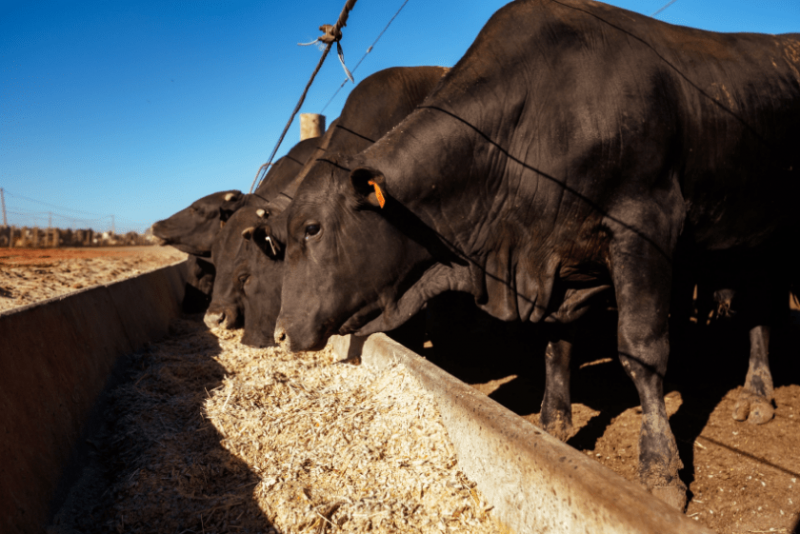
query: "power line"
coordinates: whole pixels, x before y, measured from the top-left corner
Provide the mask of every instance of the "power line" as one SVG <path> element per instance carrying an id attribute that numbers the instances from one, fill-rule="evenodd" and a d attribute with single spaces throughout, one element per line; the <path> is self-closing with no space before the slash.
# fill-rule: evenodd
<path id="1" fill-rule="evenodd" d="M 97 219 L 85 219 L 72 217 L 52 212 L 32 212 L 24 210 L 18 211 L 18 209 L 11 208 L 6 211 L 10 215 L 15 215 L 25 220 L 36 220 L 34 221 L 44 220 L 48 220 L 48 226 L 51 226 L 50 221 L 54 218 L 69 221 L 69 223 L 73 225 L 82 224 L 92 224 L 101 222 L 105 219 L 109 219 L 113 216 L 108 216 Z"/>
<path id="2" fill-rule="evenodd" d="M 654 17 L 666 9 L 678 0 L 670 0 L 670 1 L 652 14 L 649 16 Z"/>
<path id="3" fill-rule="evenodd" d="M 107 215 L 91 219 L 88 218 L 76 217 L 70 215 L 66 215 L 51 211 L 44 212 L 40 211 L 34 211 L 16 206 L 9 206 L 9 210 L 16 210 L 13 213 L 34 216 L 41 216 L 48 215 L 71 220 L 91 222 L 101 221 L 111 217 L 111 215 Z M 12 213 L 12 211 L 8 212 Z"/>
<path id="4" fill-rule="evenodd" d="M 12 204 L 8 206 L 3 201 L 3 220 L 4 226 L 52 228 L 68 229 L 93 228 L 122 234 L 132 231 L 143 233 L 150 225 L 124 217 L 118 217 L 114 214 L 102 215 L 86 212 L 52 204 L 20 195 L 9 194 L 8 196 L 17 202 L 24 201 L 50 207 L 54 206 L 61 210 L 75 212 L 70 214 L 60 213 L 54 210 L 43 211 Z M 4 200 L 6 191 L 0 187 L 0 191 Z M 82 217 L 75 214 L 89 214 L 89 217 Z M 123 224 L 118 225 L 119 219 Z"/>
<path id="5" fill-rule="evenodd" d="M 300 98 L 274 148 L 266 165 L 267 169 L 271 164 L 275 155 L 297 113 L 302 105 L 313 81 L 319 71 L 333 44 L 335 42 L 339 51 L 340 61 L 343 56 L 339 42 L 342 36 L 340 31 L 346 24 L 350 12 L 354 7 L 357 0 L 347 0 L 335 25 L 324 25 L 319 28 L 326 33 L 319 40 L 328 43 L 316 68 L 312 74 Z M 257 187 L 258 174 L 253 182 L 249 191 L 251 194 Z"/>
<path id="6" fill-rule="evenodd" d="M 382 36 L 386 31 L 408 2 L 410 0 L 405 0 L 398 10 L 392 17 L 377 37 L 354 67 L 351 72 L 355 72 L 358 67 L 366 57 L 373 49 Z M 329 100 L 323 107 L 320 112 L 321 114 L 333 100 L 345 85 L 348 79 L 345 79 Z"/>
<path id="7" fill-rule="evenodd" d="M 126 233 L 129 231 L 134 231 L 142 234 L 148 225 L 142 224 L 127 224 L 121 225 L 118 229 L 113 215 L 109 215 L 100 219 L 79 219 L 62 215 L 52 212 L 32 212 L 18 211 L 11 209 L 6 212 L 12 220 L 10 226 L 23 227 L 37 226 L 43 228 L 50 228 L 55 227 L 63 229 L 71 228 L 74 229 L 86 229 L 91 228 L 103 230 L 105 229 L 115 233 Z M 61 220 L 54 225 L 51 218 Z"/>
<path id="8" fill-rule="evenodd" d="M 77 213 L 81 213 L 87 215 L 94 215 L 99 217 L 103 215 L 95 213 L 78 210 L 41 201 L 29 198 L 21 195 L 15 194 L 8 192 L 8 190 L 4 190 L 5 194 L 12 197 L 47 206 L 56 208 L 61 210 L 74 212 Z"/>
<path id="9" fill-rule="evenodd" d="M 0 187 L 0 203 L 2 206 L 2 208 L 3 226 L 7 226 L 6 205 L 5 207 L 4 189 Z"/>

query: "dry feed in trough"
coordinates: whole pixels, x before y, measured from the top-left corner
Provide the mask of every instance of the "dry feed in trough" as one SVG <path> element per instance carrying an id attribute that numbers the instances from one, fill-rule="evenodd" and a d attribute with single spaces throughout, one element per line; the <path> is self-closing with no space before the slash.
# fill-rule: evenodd
<path id="1" fill-rule="evenodd" d="M 456 458 L 433 401 L 402 366 L 376 373 L 360 366 L 336 361 L 331 351 L 290 355 L 276 349 L 253 349 L 239 345 L 241 332 L 204 331 L 198 321 L 175 321 L 171 338 L 132 357 L 131 381 L 114 391 L 108 428 L 95 441 L 109 483 L 102 490 L 79 492 L 93 484 L 85 482 L 77 488 L 51 528 L 52 533 L 74 529 L 83 532 L 282 532 L 286 533 L 359 532 L 500 532 L 488 505 L 457 466 Z"/>
<path id="2" fill-rule="evenodd" d="M 331 351 L 290 355 L 275 349 L 262 353 L 261 360 L 253 360 L 258 351 L 233 347 L 223 352 L 227 376 L 222 385 L 206 402 L 206 414 L 224 437 L 223 445 L 248 463 L 261 480 L 255 491 L 259 504 L 281 529 L 289 531 L 340 529 L 351 532 L 444 531 L 489 532 L 488 505 L 482 501 L 471 482 L 457 469 L 456 457 L 432 400 L 402 365 L 376 374 L 364 368 L 337 362 Z"/>

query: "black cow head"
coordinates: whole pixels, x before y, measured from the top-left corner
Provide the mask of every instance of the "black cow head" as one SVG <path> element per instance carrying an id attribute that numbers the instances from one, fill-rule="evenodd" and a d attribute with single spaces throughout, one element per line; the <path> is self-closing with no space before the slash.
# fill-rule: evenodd
<path id="1" fill-rule="evenodd" d="M 156 222 L 153 226 L 153 234 L 162 240 L 162 245 L 170 245 L 184 252 L 198 256 L 209 257 L 215 237 L 234 212 L 241 207 L 245 196 L 239 191 L 233 190 L 215 193 L 199 199 L 186 208 L 176 213 L 167 219 Z"/>
<path id="2" fill-rule="evenodd" d="M 244 244 L 240 249 L 235 276 L 236 280 L 241 284 L 242 300 L 245 316 L 245 332 L 241 342 L 247 345 L 258 347 L 269 347 L 275 345 L 274 336 L 275 325 L 281 306 L 281 295 L 284 266 L 281 245 L 267 224 L 261 224 L 247 229 L 243 232 Z M 270 237 L 271 243 L 267 241 L 264 237 Z"/>
<path id="3" fill-rule="evenodd" d="M 244 325 L 245 330 L 242 340 L 243 344 L 259 347 L 275 346 L 273 332 L 280 305 L 282 262 L 266 256 L 253 242 L 254 231 L 266 225 L 274 219 L 268 202 L 254 196 L 245 207 L 236 212 L 221 231 L 214 245 L 212 253 L 217 269 L 212 301 L 205 318 L 206 324 L 210 327 L 236 328 Z"/>
<path id="4" fill-rule="evenodd" d="M 269 217 L 269 209 L 268 202 L 255 195 L 248 195 L 245 202 L 247 206 L 235 212 L 221 229 L 213 243 L 211 256 L 216 268 L 216 275 L 210 304 L 205 317 L 206 324 L 211 328 L 220 326 L 229 329 L 238 328 L 243 324 L 242 282 L 243 276 L 242 269 L 247 271 L 249 267 L 241 264 L 248 260 L 248 255 L 243 252 L 244 243 L 241 237 L 243 232 L 261 220 Z"/>
<path id="5" fill-rule="evenodd" d="M 277 341 L 288 341 L 290 350 L 317 350 L 323 347 L 330 335 L 362 331 L 369 322 L 377 330 L 388 330 L 400 325 L 418 310 L 423 301 L 411 304 L 398 302 L 433 262 L 430 250 L 414 231 L 420 222 L 394 198 L 382 173 L 370 168 L 355 169 L 352 173 L 346 167 L 332 160 L 307 177 L 286 213 L 286 242 L 282 306 L 275 334 Z"/>

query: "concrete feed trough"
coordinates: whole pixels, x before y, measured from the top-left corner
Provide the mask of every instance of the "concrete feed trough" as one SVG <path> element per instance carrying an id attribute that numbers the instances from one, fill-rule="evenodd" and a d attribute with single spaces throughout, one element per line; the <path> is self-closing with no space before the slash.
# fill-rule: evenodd
<path id="1" fill-rule="evenodd" d="M 41 532 L 80 473 L 85 455 L 85 437 L 100 409 L 93 410 L 119 356 L 166 335 L 171 318 L 179 316 L 185 281 L 185 263 L 150 272 L 132 279 L 90 289 L 0 315 L 0 458 L 0 532 Z M 335 338 L 332 344 L 341 357 L 360 357 L 364 365 L 377 368 L 400 364 L 413 373 L 435 400 L 457 454 L 459 465 L 494 507 L 493 515 L 513 532 L 697 533 L 710 531 L 579 452 L 562 443 L 382 334 L 367 339 Z"/>
<path id="2" fill-rule="evenodd" d="M 0 314 L 0 459 L 0 532 L 40 532 L 79 471 L 82 436 L 94 404 L 107 381 L 119 355 L 133 352 L 146 343 L 166 335 L 170 319 L 179 315 L 186 280 L 184 263 L 152 271 L 124 281 L 92 288 Z"/>
<path id="3" fill-rule="evenodd" d="M 595 533 L 706 533 L 710 531 L 632 483 L 544 432 L 484 395 L 382 334 L 377 334 L 366 339 L 350 337 L 334 338 L 334 348 L 341 357 L 361 358 L 363 364 L 379 368 L 399 364 L 409 368 L 434 398 L 450 438 L 457 452 L 460 467 L 495 508 L 496 517 L 516 533 L 566 532 Z"/>

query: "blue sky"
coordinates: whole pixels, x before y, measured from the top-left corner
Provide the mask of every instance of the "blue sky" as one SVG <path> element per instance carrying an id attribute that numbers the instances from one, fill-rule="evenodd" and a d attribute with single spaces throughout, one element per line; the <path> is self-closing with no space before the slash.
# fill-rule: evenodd
<path id="1" fill-rule="evenodd" d="M 116 231 L 142 230 L 207 194 L 226 189 L 248 190 L 259 166 L 265 162 L 322 52 L 316 48 L 296 46 L 319 36 L 318 25 L 335 22 L 345 0 L 263 1 L 0 1 L 0 179 L 11 224 L 46 224 L 49 211 L 55 226 L 90 226 L 102 230 L 109 229 L 113 213 Z M 411 0 L 355 73 L 356 82 L 377 70 L 398 65 L 453 65 L 466 50 L 488 18 L 506 2 L 494 0 Z M 667 22 L 718 31 L 800 32 L 800 0 L 677 0 L 656 17 Z M 351 14 L 342 41 L 348 66 L 352 68 L 405 0 L 360 0 Z M 300 112 L 320 112 L 345 77 L 333 53 L 326 61 Z M 615 0 L 609 3 L 650 15 L 669 0 Z M 325 110 L 329 124 L 339 113 L 352 86 L 349 82 Z M 277 155 L 283 155 L 300 137 L 296 119 Z"/>

